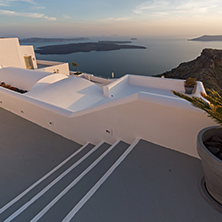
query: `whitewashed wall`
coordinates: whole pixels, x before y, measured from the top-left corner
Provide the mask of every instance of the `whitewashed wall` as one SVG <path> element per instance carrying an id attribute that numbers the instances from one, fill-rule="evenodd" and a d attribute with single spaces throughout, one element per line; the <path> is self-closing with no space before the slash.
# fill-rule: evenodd
<path id="1" fill-rule="evenodd" d="M 113 94 L 118 92 L 118 91 L 124 87 L 128 84 L 129 75 L 126 75 L 116 80 L 108 85 L 107 85 L 103 87 L 103 92 L 104 96 L 108 97 L 112 97 Z"/>
<path id="2" fill-rule="evenodd" d="M 149 141 L 193 156 L 198 157 L 196 150 L 196 137 L 198 132 L 203 128 L 208 126 L 215 125 L 213 121 L 207 117 L 204 113 L 193 107 L 187 102 L 180 99 L 166 96 L 164 97 L 147 93 L 140 93 L 106 104 L 91 108 L 87 110 L 74 113 L 70 111 L 42 102 L 27 97 L 0 87 L 0 106 L 18 115 L 67 138 L 82 144 L 86 142 L 90 142 L 95 144 L 102 140 L 112 143 L 117 139 L 121 139 L 129 143 L 133 142 L 136 137 L 141 137 Z"/>
<path id="3" fill-rule="evenodd" d="M 22 61 L 19 49 L 19 42 L 17 38 L 1 38 L 0 41 L 0 65 L 7 66 L 17 67 L 22 68 L 26 68 L 24 62 L 23 63 L 24 57 Z"/>
<path id="4" fill-rule="evenodd" d="M 31 56 L 34 68 L 37 68 L 36 59 L 34 51 L 33 46 L 20 46 L 18 39 L 19 38 L 0 38 L 0 65 L 6 67 L 6 66 L 22 68 L 26 69 L 26 67 L 25 63 L 24 56 Z"/>
<path id="5" fill-rule="evenodd" d="M 19 50 L 21 61 L 23 64 L 22 66 L 26 68 L 25 60 L 24 57 L 27 56 L 31 56 L 33 65 L 33 68 L 36 69 L 37 67 L 36 57 L 35 54 L 33 46 L 19 46 Z"/>
<path id="6" fill-rule="evenodd" d="M 55 62 L 51 61 L 37 60 L 37 64 L 39 64 L 48 65 L 48 66 L 43 68 L 39 68 L 40 71 L 42 71 L 54 73 L 58 73 L 66 75 L 69 75 L 69 67 L 68 63 Z"/>

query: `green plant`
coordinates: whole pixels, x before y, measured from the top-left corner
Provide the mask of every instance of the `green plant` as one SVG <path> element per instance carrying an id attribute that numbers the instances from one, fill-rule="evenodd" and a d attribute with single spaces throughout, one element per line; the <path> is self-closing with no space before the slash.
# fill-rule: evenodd
<path id="1" fill-rule="evenodd" d="M 195 78 L 193 78 L 189 77 L 189 78 L 185 80 L 184 85 L 186 87 L 190 87 L 188 88 L 194 87 L 197 83 L 196 84 L 197 79 Z"/>
<path id="2" fill-rule="evenodd" d="M 75 75 L 79 75 L 83 73 L 81 72 L 76 72 Z"/>
<path id="3" fill-rule="evenodd" d="M 77 68 L 77 73 L 79 73 L 78 69 L 79 67 L 79 65 L 77 63 L 73 62 L 72 61 L 72 66 L 76 66 Z"/>
<path id="4" fill-rule="evenodd" d="M 213 90 L 209 90 L 209 95 L 206 94 L 201 92 L 200 93 L 203 98 L 197 97 L 190 97 L 181 93 L 177 92 L 172 90 L 171 92 L 175 95 L 181 98 L 186 100 L 192 104 L 194 106 L 203 110 L 207 113 L 209 117 L 211 117 L 214 121 L 222 126 L 222 98 L 219 93 L 212 89 Z"/>

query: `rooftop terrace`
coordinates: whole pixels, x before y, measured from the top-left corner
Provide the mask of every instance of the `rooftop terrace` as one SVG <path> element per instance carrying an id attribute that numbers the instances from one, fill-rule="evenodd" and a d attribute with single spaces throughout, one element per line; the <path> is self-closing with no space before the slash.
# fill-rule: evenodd
<path id="1" fill-rule="evenodd" d="M 30 122 L 7 111 L 0 109 L 0 120 L 1 124 L 0 133 L 1 144 L 0 155 L 0 175 L 1 179 L 0 188 L 0 221 L 46 221 L 61 222 L 65 218 L 69 221 L 115 222 L 122 221 L 133 222 L 137 221 L 166 222 L 188 221 L 205 222 L 217 222 L 222 221 L 222 215 L 208 204 L 201 195 L 199 188 L 199 184 L 202 174 L 200 160 L 190 156 L 144 140 L 138 140 L 133 146 L 121 141 L 114 145 L 119 149 L 114 149 L 96 164 L 94 164 L 112 146 L 102 142 L 94 146 L 90 144 L 85 144 L 85 148 L 79 144 L 64 138 Z M 104 177 L 115 162 L 130 147 L 129 154 L 125 157 L 108 177 Z M 66 188 L 93 164 L 89 171 L 70 189 Z M 42 182 L 25 194 L 23 192 L 42 178 Z M 59 165 L 58 169 L 44 180 L 43 176 Z M 94 149 L 94 151 L 77 166 L 77 162 Z M 58 180 L 70 167 L 74 167 L 67 175 Z M 67 158 L 71 158 L 62 167 L 60 163 Z M 15 204 L 6 205 L 16 197 Z M 69 157 L 74 153 L 79 151 L 79 156 Z M 18 195 L 22 193 L 25 195 L 19 199 Z M 57 198 L 57 202 L 53 204 L 53 201 Z M 44 194 L 40 195 L 48 187 Z M 97 189 L 94 193 L 92 188 Z M 100 179 L 104 179 L 103 184 Z M 55 181 L 54 186 L 51 181 Z M 99 182 L 99 186 L 95 186 Z"/>

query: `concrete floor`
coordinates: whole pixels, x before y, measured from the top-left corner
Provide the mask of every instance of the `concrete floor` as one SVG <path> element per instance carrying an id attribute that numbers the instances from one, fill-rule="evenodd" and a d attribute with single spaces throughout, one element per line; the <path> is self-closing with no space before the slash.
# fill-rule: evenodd
<path id="1" fill-rule="evenodd" d="M 202 176 L 202 170 L 200 160 L 183 154 L 151 143 L 146 141 L 140 141 L 139 143 L 120 166 L 106 181 L 103 185 L 76 215 L 72 220 L 72 222 L 76 221 L 81 222 L 89 221 L 102 222 L 136 222 L 134 221 L 143 222 L 188 222 L 192 221 L 199 222 L 218 222 L 222 221 L 222 214 L 218 212 L 209 205 L 200 194 L 199 185 L 199 181 Z"/>
<path id="2" fill-rule="evenodd" d="M 0 187 L 0 207 L 1 207 L 14 197 L 31 185 L 61 162 L 67 157 L 78 149 L 81 145 L 66 139 L 39 126 L 30 122 L 7 111 L 0 109 L 0 157 L 0 176 L 1 180 Z"/>
<path id="3" fill-rule="evenodd" d="M 210 206 L 201 195 L 199 189 L 199 182 L 202 176 L 202 171 L 200 160 L 178 152 L 141 140 L 132 151 L 95 193 L 77 213 L 70 221 L 77 222 L 147 222 L 188 222 L 192 221 L 197 222 L 218 222 L 222 221 L 222 215 Z M 66 139 L 0 108 L 0 137 L 1 141 L 0 150 L 0 208 L 40 178 L 81 147 L 80 145 L 72 141 Z M 59 216 L 65 209 L 61 207 L 56 211 Z M 68 198 L 71 204 L 73 196 L 68 195 Z M 23 222 L 30 221 L 23 218 Z M 61 221 L 61 219 L 52 221 L 54 222 Z M 47 221 L 43 217 L 41 221 Z M 0 221 L 2 221 L 0 214 Z"/>

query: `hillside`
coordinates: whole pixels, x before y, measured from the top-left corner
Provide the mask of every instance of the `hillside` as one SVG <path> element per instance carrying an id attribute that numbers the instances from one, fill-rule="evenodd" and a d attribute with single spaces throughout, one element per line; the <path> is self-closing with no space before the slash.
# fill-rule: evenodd
<path id="1" fill-rule="evenodd" d="M 172 70 L 156 76 L 160 76 L 164 75 L 167 78 L 188 79 L 186 78 L 190 77 L 197 78 L 197 80 L 202 81 L 206 89 L 214 89 L 220 93 L 222 96 L 222 50 L 212 49 L 204 49 L 199 57 L 191 61 L 182 63 L 176 68 L 172 69 Z"/>

